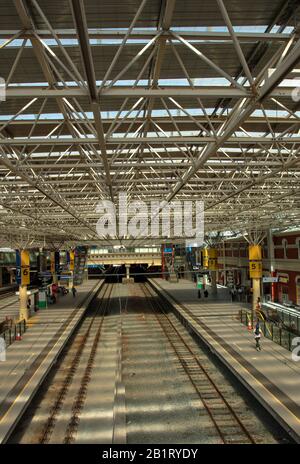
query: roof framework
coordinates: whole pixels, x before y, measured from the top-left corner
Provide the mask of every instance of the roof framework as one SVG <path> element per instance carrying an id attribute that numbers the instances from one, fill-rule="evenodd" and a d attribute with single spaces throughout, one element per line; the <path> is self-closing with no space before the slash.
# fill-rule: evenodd
<path id="1" fill-rule="evenodd" d="M 296 79 L 300 77 L 300 3 L 294 0 L 254 0 L 246 4 L 241 0 L 185 0 L 138 0 L 129 2 L 85 0 L 2 0 L 0 7 L 0 70 L 6 85 L 6 100 L 0 102 L 0 221 L 1 243 L 6 246 L 24 242 L 29 246 L 58 243 L 117 243 L 122 237 L 111 240 L 97 237 L 96 226 L 99 215 L 96 210 L 99 200 L 116 200 L 119 192 L 127 192 L 129 200 L 142 200 L 148 204 L 153 200 L 203 200 L 205 207 L 205 232 L 240 231 L 251 227 L 283 229 L 300 224 L 299 162 L 300 158 L 300 113 Z"/>

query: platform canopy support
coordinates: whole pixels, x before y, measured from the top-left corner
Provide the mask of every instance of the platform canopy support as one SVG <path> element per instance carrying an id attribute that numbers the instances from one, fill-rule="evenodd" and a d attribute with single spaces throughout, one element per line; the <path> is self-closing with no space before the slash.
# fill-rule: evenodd
<path id="1" fill-rule="evenodd" d="M 30 312 L 28 304 L 27 287 L 30 283 L 30 255 L 28 250 L 22 249 L 21 250 L 17 249 L 16 252 L 16 280 L 19 285 L 19 320 L 28 320 L 30 316 Z"/>
<path id="2" fill-rule="evenodd" d="M 261 293 L 262 273 L 262 247 L 261 245 L 266 236 L 266 232 L 262 230 L 256 229 L 250 229 L 244 233 L 244 239 L 248 242 L 249 246 L 249 275 L 252 282 L 252 310 L 254 316 L 260 308 Z"/>
<path id="3" fill-rule="evenodd" d="M 213 234 L 212 233 L 208 236 L 204 238 L 207 245 L 206 251 L 205 252 L 207 268 L 210 272 L 211 282 L 211 289 L 212 295 L 217 295 L 217 291 L 218 269 L 218 259 L 219 249 L 221 245 L 221 237 L 219 233 Z"/>

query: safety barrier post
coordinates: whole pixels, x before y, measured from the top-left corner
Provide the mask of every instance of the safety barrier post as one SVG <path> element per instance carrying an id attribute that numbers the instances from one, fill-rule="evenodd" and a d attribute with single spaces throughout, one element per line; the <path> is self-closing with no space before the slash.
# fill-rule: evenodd
<path id="1" fill-rule="evenodd" d="M 282 345 L 282 330 L 283 329 L 279 328 L 279 339 L 280 343 L 279 343 L 281 347 Z"/>
<path id="2" fill-rule="evenodd" d="M 274 336 L 273 333 L 274 335 L 273 325 L 274 324 L 271 324 L 271 328 L 272 340 L 273 341 Z"/>

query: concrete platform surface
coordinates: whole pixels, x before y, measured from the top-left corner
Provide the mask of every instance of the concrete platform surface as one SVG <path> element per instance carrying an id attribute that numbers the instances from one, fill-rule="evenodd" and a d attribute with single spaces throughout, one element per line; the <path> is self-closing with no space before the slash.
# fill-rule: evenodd
<path id="1" fill-rule="evenodd" d="M 172 283 L 159 278 L 150 279 L 154 285 L 186 320 L 193 329 L 210 348 L 254 395 L 257 399 L 291 435 L 300 444 L 300 362 L 292 361 L 292 353 L 263 336 L 261 341 L 262 351 L 258 352 L 255 348 L 255 344 L 253 332 L 248 330 L 238 319 L 238 313 L 242 303 L 231 303 L 228 290 L 223 287 L 218 287 L 218 297 L 213 297 L 209 288 L 209 298 L 204 298 L 198 299 L 196 285 L 190 281 L 182 279 L 177 283 Z"/>
<path id="2" fill-rule="evenodd" d="M 0 443 L 4 442 L 19 417 L 45 377 L 64 345 L 68 337 L 82 317 L 97 288 L 101 285 L 102 281 L 89 280 L 77 287 L 77 294 L 75 298 L 70 293 L 59 298 L 56 304 L 40 310 L 28 321 L 28 330 L 23 336 L 21 341 L 15 341 L 6 351 L 6 360 L 0 363 Z"/>

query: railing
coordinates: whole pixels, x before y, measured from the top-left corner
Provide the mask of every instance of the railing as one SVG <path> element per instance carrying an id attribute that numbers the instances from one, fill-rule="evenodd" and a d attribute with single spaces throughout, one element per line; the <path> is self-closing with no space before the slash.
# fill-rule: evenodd
<path id="1" fill-rule="evenodd" d="M 292 351 L 295 346 L 293 343 L 293 339 L 298 335 L 280 326 L 273 322 L 260 319 L 260 327 L 262 332 L 264 336 L 288 350 Z M 253 313 L 246 310 L 240 309 L 240 320 L 242 324 L 248 326 L 249 322 L 251 323 L 251 327 L 253 327 L 253 324 L 257 318 L 253 316 Z"/>
<path id="2" fill-rule="evenodd" d="M 0 337 L 5 340 L 5 346 L 7 347 L 11 345 L 14 341 L 19 339 L 26 331 L 27 327 L 26 325 L 26 321 L 25 319 L 20 321 L 15 324 L 7 324 L 8 326 L 0 333 Z"/>
<path id="3" fill-rule="evenodd" d="M 300 335 L 300 314 L 298 310 L 291 308 L 284 308 L 278 304 L 269 302 L 269 303 L 263 305 L 262 309 L 267 315 L 269 319 L 276 319 L 281 322 L 284 326 L 284 328 L 292 332 Z"/>

